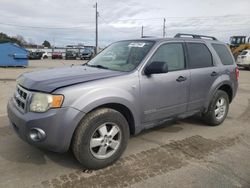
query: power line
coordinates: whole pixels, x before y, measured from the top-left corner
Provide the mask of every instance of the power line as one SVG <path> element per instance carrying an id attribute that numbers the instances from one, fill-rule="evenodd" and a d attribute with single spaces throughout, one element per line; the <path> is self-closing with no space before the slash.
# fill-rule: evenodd
<path id="1" fill-rule="evenodd" d="M 230 18 L 239 18 L 239 19 L 245 16 L 246 18 L 247 16 L 250 20 L 250 15 L 223 15 L 221 16 L 195 16 L 179 17 L 169 17 L 165 16 L 166 19 L 195 19 L 202 20 L 206 19 L 221 18 L 229 19 Z M 132 21 L 149 20 L 161 20 L 165 17 L 155 17 L 151 18 L 138 18 L 132 19 L 134 18 L 128 19 L 119 19 L 115 21 Z"/>
<path id="2" fill-rule="evenodd" d="M 36 26 L 26 25 L 12 24 L 0 22 L 0 25 L 3 25 L 17 27 L 25 28 L 40 29 L 75 29 L 85 27 L 87 26 L 79 26 L 63 27 L 50 27 L 42 26 L 44 27 L 40 26 Z M 91 23 L 95 23 L 93 22 L 85 22 L 86 24 L 89 23 L 87 24 Z"/>
<path id="3" fill-rule="evenodd" d="M 40 26 L 23 25 L 17 24 L 0 22 L 0 25 L 4 25 L 9 26 L 26 28 L 39 29 L 76 29 L 86 27 L 86 25 L 75 26 L 65 27 L 58 27 Z M 227 19 L 228 17 L 233 18 L 241 18 L 243 17 L 234 15 L 226 17 L 225 16 L 225 15 L 223 16 L 212 16 L 194 17 L 165 17 L 168 19 L 174 18 L 175 19 L 195 19 L 199 20 L 217 18 L 223 18 Z M 114 20 L 111 22 L 136 21 L 151 20 L 151 22 L 154 21 L 160 21 L 165 18 L 160 17 L 156 17 L 154 18 L 147 18 L 129 19 L 122 19 Z M 221 24 L 219 25 L 223 26 L 240 25 L 246 25 L 244 24 Z M 81 22 L 81 24 L 93 24 L 96 22 Z M 206 25 L 202 24 L 202 26 L 215 26 L 213 25 Z M 250 18 L 250 15 L 242 15 Z M 108 24 L 106 20 L 105 22 Z M 246 23 L 246 24 L 250 24 L 250 23 Z"/>
<path id="4" fill-rule="evenodd" d="M 162 18 L 163 17 L 160 17 L 156 18 L 145 18 L 131 19 L 119 19 L 115 21 L 136 21 L 139 20 L 137 21 L 144 20 L 161 20 Z"/>

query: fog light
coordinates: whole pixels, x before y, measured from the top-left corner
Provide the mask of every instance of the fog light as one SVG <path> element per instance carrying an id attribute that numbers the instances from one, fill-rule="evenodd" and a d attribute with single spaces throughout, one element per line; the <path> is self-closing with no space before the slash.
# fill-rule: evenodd
<path id="1" fill-rule="evenodd" d="M 36 128 L 32 128 L 30 131 L 29 136 L 31 140 L 36 142 L 41 141 L 44 139 L 45 139 L 46 135 L 46 134 L 42 129 Z"/>

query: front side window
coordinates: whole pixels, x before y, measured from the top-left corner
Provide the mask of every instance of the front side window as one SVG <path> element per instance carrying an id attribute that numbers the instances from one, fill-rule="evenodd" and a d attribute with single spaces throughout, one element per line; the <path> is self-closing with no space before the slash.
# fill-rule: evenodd
<path id="1" fill-rule="evenodd" d="M 105 49 L 93 59 L 92 60 L 88 62 L 87 66 L 89 66 L 107 69 L 118 71 L 127 72 L 134 70 L 141 62 L 150 50 L 154 44 L 156 42 L 150 41 L 136 40 L 134 41 L 123 41 L 115 43 L 111 45 Z"/>
<path id="2" fill-rule="evenodd" d="M 150 62 L 163 62 L 167 64 L 168 66 L 168 71 L 172 71 L 181 70 L 185 68 L 185 60 L 184 56 L 183 45 L 180 43 L 170 43 L 168 44 L 164 44 L 157 49 L 157 50 L 151 59 Z"/>
<path id="3" fill-rule="evenodd" d="M 229 51 L 225 45 L 219 44 L 212 44 L 212 45 L 219 57 L 223 65 L 230 65 L 234 64 L 233 58 L 232 57 Z"/>
<path id="4" fill-rule="evenodd" d="M 187 44 L 188 50 L 189 68 L 191 69 L 200 68 L 209 67 L 213 66 L 212 56 L 211 53 L 205 44 L 199 43 L 189 43 Z"/>

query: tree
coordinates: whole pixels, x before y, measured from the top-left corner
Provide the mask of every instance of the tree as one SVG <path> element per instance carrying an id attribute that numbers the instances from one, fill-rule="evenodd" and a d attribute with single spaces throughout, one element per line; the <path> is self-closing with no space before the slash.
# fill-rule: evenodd
<path id="1" fill-rule="evenodd" d="M 12 38 L 16 39 L 18 42 L 19 40 L 22 45 L 27 45 L 27 43 L 23 36 L 22 35 L 18 35 Z"/>
<path id="2" fill-rule="evenodd" d="M 45 47 L 50 48 L 51 46 L 50 42 L 46 40 L 45 40 L 42 45 Z"/>
<path id="3" fill-rule="evenodd" d="M 19 35 L 15 37 L 11 37 L 3 33 L 0 33 L 0 43 L 9 42 L 15 43 L 21 46 L 26 45 L 24 44 L 28 44 L 27 43 L 21 35 Z"/>

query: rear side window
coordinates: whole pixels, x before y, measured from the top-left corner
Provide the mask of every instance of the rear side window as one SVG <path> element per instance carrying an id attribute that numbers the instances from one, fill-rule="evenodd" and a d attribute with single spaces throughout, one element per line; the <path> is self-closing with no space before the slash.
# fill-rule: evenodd
<path id="1" fill-rule="evenodd" d="M 233 65 L 234 63 L 233 59 L 229 51 L 225 45 L 219 44 L 212 44 L 212 45 L 219 57 L 223 65 Z"/>
<path id="2" fill-rule="evenodd" d="M 196 68 L 200 68 L 209 67 L 213 66 L 212 56 L 211 53 L 205 44 L 199 43 L 189 43 L 187 44 L 188 50 L 189 64 L 189 68 L 193 69 Z"/>

